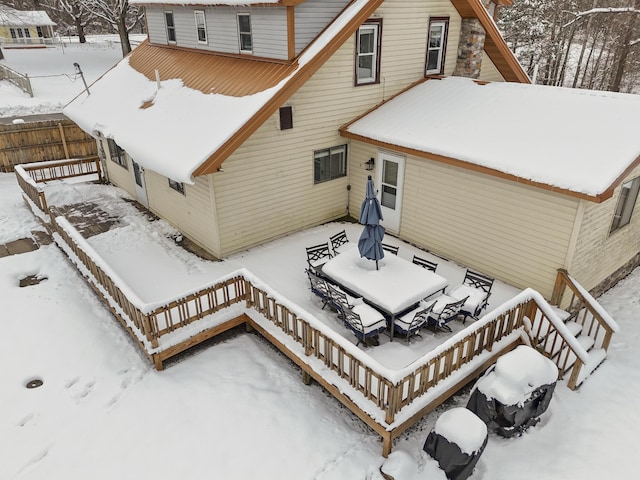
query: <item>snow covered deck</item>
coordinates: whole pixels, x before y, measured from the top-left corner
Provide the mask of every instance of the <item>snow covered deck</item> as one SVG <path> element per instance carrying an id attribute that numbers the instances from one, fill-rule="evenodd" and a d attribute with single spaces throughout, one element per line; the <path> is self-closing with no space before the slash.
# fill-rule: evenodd
<path id="1" fill-rule="evenodd" d="M 54 206 L 50 211 L 55 240 L 158 368 L 169 358 L 223 331 L 244 324 L 258 331 L 303 370 L 305 379 L 314 379 L 382 436 L 385 454 L 389 453 L 394 438 L 480 373 L 501 355 L 521 343 L 526 343 L 533 319 L 548 332 L 555 332 L 553 348 L 570 349 L 573 362 L 589 363 L 588 354 L 570 335 L 558 315 L 536 291 L 521 291 L 497 282 L 487 315 L 465 327 L 455 322 L 453 335 L 425 330 L 416 342 L 390 341 L 383 335 L 380 346 L 357 348 L 353 336 L 309 290 L 304 271 L 306 263 L 305 246 L 318 243 L 344 228 L 350 240 L 355 242 L 362 227 L 357 224 L 326 224 L 239 254 L 219 262 L 205 261 L 182 249 L 177 243 L 180 234 L 162 220 L 152 221 L 129 201 L 123 191 L 109 186 L 77 184 L 65 186 L 57 184 L 45 190 L 49 199 L 54 198 L 57 206 L 68 209 L 83 195 L 103 211 L 114 227 L 90 236 L 83 236 Z M 439 272 L 453 286 L 463 279 L 465 268 L 438 258 Z M 416 253 L 428 258 L 427 253 L 396 239 L 391 239 L 400 247 L 400 255 L 410 258 Z"/>

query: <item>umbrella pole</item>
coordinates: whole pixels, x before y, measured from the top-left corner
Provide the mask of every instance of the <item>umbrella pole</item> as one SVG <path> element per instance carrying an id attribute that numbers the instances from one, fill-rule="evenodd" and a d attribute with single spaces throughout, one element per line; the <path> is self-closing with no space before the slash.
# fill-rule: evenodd
<path id="1" fill-rule="evenodd" d="M 378 261 L 376 258 L 376 270 L 378 270 Z"/>

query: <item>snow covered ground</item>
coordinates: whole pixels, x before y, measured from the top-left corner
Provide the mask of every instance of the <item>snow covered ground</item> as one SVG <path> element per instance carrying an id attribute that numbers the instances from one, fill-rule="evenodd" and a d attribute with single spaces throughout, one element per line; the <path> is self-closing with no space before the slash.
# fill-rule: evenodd
<path id="1" fill-rule="evenodd" d="M 1 479 L 95 478 L 225 478 L 366 479 L 381 479 L 379 468 L 383 462 L 379 438 L 317 385 L 304 386 L 299 369 L 256 334 L 234 333 L 200 349 L 161 372 L 156 372 L 55 246 L 51 245 L 31 253 L 0 259 L 0 298 L 5 311 L 0 321 L 0 338 L 5 339 L 0 355 L 0 423 Z M 576 393 L 560 383 L 542 422 L 519 438 L 505 439 L 492 435 L 472 479 L 580 479 L 630 477 L 636 469 L 633 462 L 640 417 L 635 406 L 640 384 L 637 353 L 640 346 L 640 327 L 635 319 L 640 313 L 640 271 L 635 272 L 600 300 L 622 327 L 622 333 L 614 337 L 609 358 Z M 234 256 L 230 262 L 245 265 L 281 291 L 298 291 L 303 278 L 272 266 L 286 266 L 307 231 Z M 404 451 L 415 463 L 421 478 L 445 478 L 421 447 L 439 415 L 447 408 L 466 405 L 467 395 L 461 394 L 396 440 L 394 451 Z M 23 236 L 25 226 L 33 221 L 30 212 L 20 203 L 18 187 L 7 173 L 0 175 L 0 213 L 4 238 Z M 203 274 L 212 264 L 184 255 L 185 269 Z M 49 278 L 32 287 L 18 288 L 18 279 L 35 273 Z M 155 283 L 164 290 L 172 285 L 172 275 L 157 276 Z M 37 377 L 45 383 L 37 389 L 25 389 L 26 382 Z M 156 249 L 164 240 L 135 247 Z"/>
<path id="2" fill-rule="evenodd" d="M 81 78 L 77 74 L 73 63 L 78 63 L 89 85 L 122 58 L 121 46 L 116 42 L 116 36 L 89 36 L 87 44 L 80 44 L 64 37 L 63 42 L 52 47 L 33 49 L 17 49 L 3 48 L 4 59 L 0 63 L 22 74 L 26 74 L 30 77 L 34 94 L 33 98 L 8 81 L 0 81 L 0 117 L 24 116 L 37 114 L 60 113 L 65 105 L 85 88 Z M 132 35 L 131 39 L 133 46 L 147 36 Z"/>
<path id="3" fill-rule="evenodd" d="M 0 479 L 83 479 L 173 478 L 382 480 L 378 469 L 383 463 L 380 438 L 316 384 L 304 386 L 299 369 L 256 334 L 232 333 L 200 349 L 161 372 L 156 372 L 54 244 L 30 253 L 0 259 L 0 338 L 4 347 L 0 351 Z M 542 422 L 519 438 L 502 439 L 493 434 L 471 480 L 581 480 L 634 477 L 640 415 L 636 406 L 640 387 L 640 294 L 640 269 L 599 299 L 622 329 L 613 339 L 608 359 L 577 392 L 569 391 L 561 381 Z M 294 292 L 292 301 L 302 302 L 310 299 L 299 265 L 305 245 L 315 236 L 337 233 L 334 224 L 287 237 L 232 257 L 232 264 L 245 266 L 277 290 Z M 51 76 L 39 87 L 35 78 L 36 100 L 29 99 L 0 82 L 0 117 L 57 111 L 83 88 L 80 80 Z M 415 463 L 416 478 L 444 480 L 444 475 L 421 449 L 438 416 L 447 408 L 466 405 L 467 395 L 462 393 L 397 439 L 393 448 Z M 22 201 L 13 175 L 0 174 L 0 244 L 26 236 L 39 226 Z M 46 70 L 45 74 L 74 74 L 73 63 L 78 61 L 90 82 L 120 58 L 120 48 L 98 44 L 83 57 L 52 49 L 65 67 Z M 162 295 L 176 287 L 177 278 L 200 279 L 219 268 L 189 255 L 176 253 L 177 272 L 156 272 L 149 294 Z M 146 255 L 171 245 L 163 235 L 133 246 L 125 255 Z M 20 57 L 5 49 L 3 62 L 19 71 L 34 51 Z M 375 353 L 402 366 L 413 353 L 391 355 L 384 344 Z M 36 286 L 18 288 L 19 278 L 39 274 L 49 278 Z M 96 237 L 93 244 L 107 255 L 119 236 L 114 232 L 110 241 Z M 110 60 L 91 73 L 92 60 L 101 56 L 101 48 Z M 25 384 L 36 377 L 45 383 L 37 389 L 25 389 Z M 447 266 L 452 279 L 461 271 L 457 266 Z M 33 60 L 32 65 L 52 65 L 52 60 Z M 139 272 L 132 272 L 132 282 L 144 279 Z"/>

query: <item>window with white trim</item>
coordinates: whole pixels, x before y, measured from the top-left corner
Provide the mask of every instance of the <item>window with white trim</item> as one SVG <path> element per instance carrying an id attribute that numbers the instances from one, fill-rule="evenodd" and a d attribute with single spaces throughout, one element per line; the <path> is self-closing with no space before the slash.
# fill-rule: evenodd
<path id="1" fill-rule="evenodd" d="M 178 182 L 169 178 L 168 181 L 170 187 L 183 195 L 185 195 L 184 185 L 182 182 Z"/>
<path id="2" fill-rule="evenodd" d="M 315 151 L 314 154 L 314 182 L 315 184 L 346 176 L 347 152 L 347 144 Z"/>
<path id="3" fill-rule="evenodd" d="M 246 13 L 239 13 L 237 16 L 239 43 L 240 53 L 252 53 L 253 50 L 252 39 L 251 23 L 250 14 Z"/>
<path id="4" fill-rule="evenodd" d="M 449 19 L 447 18 L 431 18 L 429 24 L 429 31 L 427 47 L 426 67 L 425 71 L 426 75 L 440 75 L 444 73 L 444 64 L 446 49 Z"/>
<path id="5" fill-rule="evenodd" d="M 626 182 L 622 185 L 620 195 L 614 212 L 614 216 L 610 230 L 611 233 L 630 223 L 631 218 L 640 188 L 640 176 L 634 179 Z"/>
<path id="6" fill-rule="evenodd" d="M 127 169 L 128 169 L 125 153 L 124 149 L 123 149 L 112 139 L 107 139 L 110 156 L 111 160 L 115 163 Z"/>
<path id="7" fill-rule="evenodd" d="M 358 28 L 356 43 L 356 85 L 379 83 L 380 53 L 380 45 L 382 20 L 369 20 Z"/>
<path id="8" fill-rule="evenodd" d="M 207 37 L 205 16 L 205 12 L 201 10 L 196 10 L 194 13 L 195 17 L 195 21 L 197 33 L 197 37 L 198 43 L 207 44 Z"/>
<path id="9" fill-rule="evenodd" d="M 172 43 L 176 43 L 176 34 L 174 16 L 172 11 L 164 11 L 165 20 L 167 37 L 168 42 Z M 205 34 L 206 37 L 206 31 Z"/>

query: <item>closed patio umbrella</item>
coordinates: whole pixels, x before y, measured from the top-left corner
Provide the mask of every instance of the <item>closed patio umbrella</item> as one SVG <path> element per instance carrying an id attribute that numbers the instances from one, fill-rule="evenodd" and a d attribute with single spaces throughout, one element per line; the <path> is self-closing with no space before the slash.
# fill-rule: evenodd
<path id="1" fill-rule="evenodd" d="M 378 260 L 384 258 L 384 251 L 382 247 L 382 240 L 384 236 L 385 230 L 379 223 L 383 218 L 380 205 L 375 193 L 375 187 L 371 176 L 368 176 L 365 199 L 362 203 L 359 220 L 365 227 L 358 241 L 358 246 L 361 257 L 376 261 L 376 269 L 378 269 Z"/>

